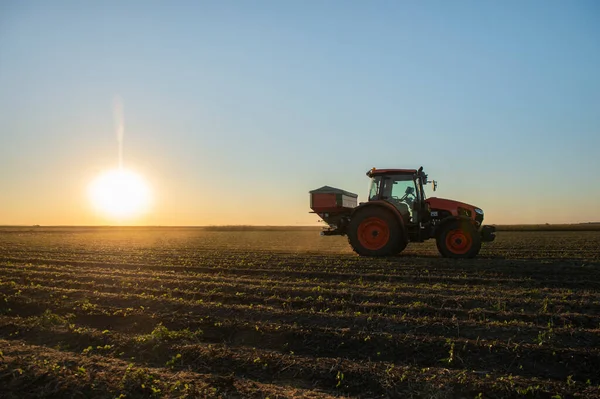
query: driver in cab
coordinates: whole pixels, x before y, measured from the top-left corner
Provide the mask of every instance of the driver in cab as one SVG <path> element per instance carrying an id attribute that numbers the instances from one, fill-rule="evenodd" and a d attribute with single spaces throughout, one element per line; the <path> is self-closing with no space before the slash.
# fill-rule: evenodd
<path id="1" fill-rule="evenodd" d="M 395 181 L 391 179 L 384 182 L 383 193 L 383 199 L 385 199 L 395 206 L 406 221 L 409 221 L 412 215 L 413 204 L 415 197 L 415 189 L 411 185 L 405 186 L 406 183 L 411 184 L 412 182 Z M 406 187 L 403 193 L 401 189 Z"/>

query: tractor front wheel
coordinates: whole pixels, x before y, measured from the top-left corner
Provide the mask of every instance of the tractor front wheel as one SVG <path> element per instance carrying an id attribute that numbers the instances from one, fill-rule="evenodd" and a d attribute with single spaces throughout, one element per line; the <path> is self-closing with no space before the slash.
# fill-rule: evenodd
<path id="1" fill-rule="evenodd" d="M 474 226 L 470 223 L 466 222 L 452 221 L 443 226 L 437 237 L 436 241 L 438 250 L 443 257 L 454 258 L 473 258 L 478 254 L 481 248 L 481 238 Z"/>
<path id="2" fill-rule="evenodd" d="M 396 219 L 389 211 L 376 207 L 368 207 L 352 217 L 347 232 L 349 242 L 355 252 L 360 255 L 365 256 L 389 256 L 398 254 L 406 246 L 403 241 L 403 235 L 399 223 Z"/>

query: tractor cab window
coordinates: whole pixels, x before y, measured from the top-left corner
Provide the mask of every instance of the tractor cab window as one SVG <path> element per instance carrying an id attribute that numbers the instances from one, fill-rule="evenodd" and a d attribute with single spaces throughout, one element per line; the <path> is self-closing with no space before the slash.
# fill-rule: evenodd
<path id="1" fill-rule="evenodd" d="M 413 212 L 413 205 L 417 198 L 417 192 L 414 181 L 412 176 L 408 175 L 404 176 L 401 175 L 397 176 L 390 176 L 389 184 L 391 191 L 388 196 L 387 200 L 395 206 L 407 219 L 411 219 L 414 217 Z"/>
<path id="2" fill-rule="evenodd" d="M 379 191 L 381 179 L 381 176 L 376 176 L 371 179 L 371 183 L 369 197 L 369 201 L 376 200 L 378 199 L 379 195 Z"/>

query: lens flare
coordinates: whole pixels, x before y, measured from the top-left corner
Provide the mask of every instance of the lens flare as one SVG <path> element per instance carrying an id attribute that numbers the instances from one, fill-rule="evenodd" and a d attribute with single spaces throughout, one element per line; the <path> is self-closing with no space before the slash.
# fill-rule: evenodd
<path id="1" fill-rule="evenodd" d="M 92 202 L 98 211 L 110 217 L 120 219 L 130 219 L 140 215 L 147 211 L 150 205 L 151 197 L 151 193 L 149 187 L 141 176 L 130 170 L 118 168 L 104 173 L 97 177 L 91 184 L 89 188 L 89 194 Z"/>

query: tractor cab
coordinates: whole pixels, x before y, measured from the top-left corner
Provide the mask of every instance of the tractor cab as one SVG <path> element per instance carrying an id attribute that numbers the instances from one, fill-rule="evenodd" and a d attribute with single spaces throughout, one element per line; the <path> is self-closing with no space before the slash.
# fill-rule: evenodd
<path id="1" fill-rule="evenodd" d="M 371 179 L 371 183 L 369 195 L 369 201 L 386 201 L 395 207 L 402 217 L 405 224 L 418 224 L 426 215 L 423 214 L 425 202 L 425 194 L 423 188 L 423 183 L 427 184 L 427 177 L 422 170 L 408 169 L 379 169 L 372 168 L 367 174 Z"/>

